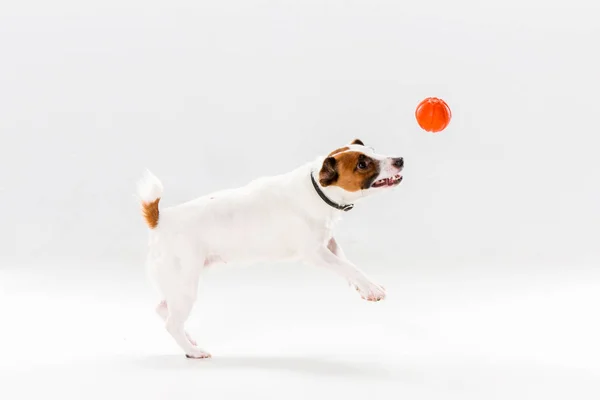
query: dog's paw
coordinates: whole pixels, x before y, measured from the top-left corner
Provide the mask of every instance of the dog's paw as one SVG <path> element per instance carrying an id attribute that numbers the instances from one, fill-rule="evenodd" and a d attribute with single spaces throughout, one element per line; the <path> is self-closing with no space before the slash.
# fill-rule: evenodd
<path id="1" fill-rule="evenodd" d="M 371 282 L 364 282 L 366 283 L 354 284 L 353 286 L 360 294 L 362 299 L 373 302 L 377 302 L 383 300 L 386 296 L 386 292 L 385 288 L 381 286 Z"/>
<path id="2" fill-rule="evenodd" d="M 204 351 L 198 348 L 194 348 L 194 350 L 186 354 L 186 357 L 192 359 L 201 359 L 210 358 L 212 357 L 210 353 Z"/>

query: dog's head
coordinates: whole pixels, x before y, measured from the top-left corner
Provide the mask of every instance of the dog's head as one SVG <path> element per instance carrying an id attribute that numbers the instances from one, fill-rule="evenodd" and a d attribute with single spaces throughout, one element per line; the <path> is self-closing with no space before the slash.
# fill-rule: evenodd
<path id="1" fill-rule="evenodd" d="M 359 139 L 355 139 L 348 145 L 332 151 L 324 160 L 318 175 L 318 179 L 321 186 L 337 192 L 346 200 L 352 200 L 389 189 L 398 186 L 402 180 L 401 172 L 404 166 L 404 159 L 400 157 L 393 157 L 377 154 L 372 148 L 368 147 Z"/>

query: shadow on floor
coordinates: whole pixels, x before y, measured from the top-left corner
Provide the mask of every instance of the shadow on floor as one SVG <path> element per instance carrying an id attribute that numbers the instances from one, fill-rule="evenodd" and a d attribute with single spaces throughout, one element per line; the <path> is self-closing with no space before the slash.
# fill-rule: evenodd
<path id="1" fill-rule="evenodd" d="M 146 368 L 157 370 L 192 369 L 207 370 L 228 369 L 226 370 L 245 369 L 283 371 L 306 374 L 338 376 L 352 378 L 388 380 L 392 378 L 392 372 L 383 365 L 358 361 L 354 362 L 333 360 L 328 358 L 289 356 L 282 357 L 260 356 L 222 356 L 201 360 L 188 359 L 181 355 L 161 355 L 135 359 L 134 364 Z"/>

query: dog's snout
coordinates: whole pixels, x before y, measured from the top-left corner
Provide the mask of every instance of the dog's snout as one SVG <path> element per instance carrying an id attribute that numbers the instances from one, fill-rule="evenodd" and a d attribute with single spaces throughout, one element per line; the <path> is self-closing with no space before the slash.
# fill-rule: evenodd
<path id="1" fill-rule="evenodd" d="M 404 159 L 401 157 L 397 157 L 399 158 L 394 158 L 392 159 L 392 163 L 395 167 L 400 168 L 402 168 L 404 165 Z"/>

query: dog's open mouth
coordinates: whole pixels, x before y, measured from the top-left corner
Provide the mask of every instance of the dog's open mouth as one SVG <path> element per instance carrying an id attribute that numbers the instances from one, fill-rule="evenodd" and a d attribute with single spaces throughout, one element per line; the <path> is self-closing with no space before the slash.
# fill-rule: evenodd
<path id="1" fill-rule="evenodd" d="M 388 187 L 394 186 L 399 184 L 402 180 L 402 175 L 398 174 L 394 176 L 389 178 L 386 178 L 375 181 L 372 185 L 373 188 Z"/>

